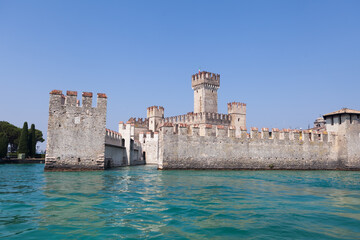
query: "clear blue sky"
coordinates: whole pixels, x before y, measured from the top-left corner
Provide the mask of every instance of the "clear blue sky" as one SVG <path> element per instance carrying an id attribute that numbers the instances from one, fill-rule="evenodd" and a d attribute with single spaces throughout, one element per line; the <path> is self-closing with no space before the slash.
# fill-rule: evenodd
<path id="1" fill-rule="evenodd" d="M 221 74 L 221 86 L 218 93 L 219 112 L 227 113 L 227 102 L 238 101 L 247 103 L 247 127 L 307 128 L 320 115 L 345 107 L 360 109 L 359 93 L 360 83 L 360 1 L 305 1 L 267 1 L 112 1 L 34 1 L 0 0 L 0 79 L 1 83 L 0 106 L 0 118 L 21 127 L 24 121 L 34 124 L 46 134 L 47 126 L 49 93 L 52 89 L 99 92 L 108 94 L 107 127 L 116 130 L 118 121 L 127 121 L 131 116 L 146 117 L 146 107 L 153 105 L 165 106 L 165 116 L 172 116 L 193 111 L 193 93 L 191 87 L 191 75 L 200 69 Z"/>

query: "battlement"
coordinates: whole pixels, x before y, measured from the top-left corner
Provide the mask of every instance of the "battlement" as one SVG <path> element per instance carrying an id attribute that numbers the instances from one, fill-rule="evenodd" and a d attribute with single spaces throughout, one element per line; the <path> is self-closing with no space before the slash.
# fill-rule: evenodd
<path id="1" fill-rule="evenodd" d="M 106 129 L 106 137 L 107 137 L 115 139 L 121 139 L 122 137 L 122 135 L 118 132 L 108 129 Z"/>
<path id="2" fill-rule="evenodd" d="M 105 142 L 106 145 L 109 145 L 119 147 L 125 147 L 123 146 L 122 145 L 122 135 L 119 133 L 115 131 L 108 129 L 106 129 Z"/>
<path id="3" fill-rule="evenodd" d="M 245 103 L 237 102 L 232 102 L 227 104 L 228 108 L 228 114 L 246 114 L 246 105 Z"/>
<path id="4" fill-rule="evenodd" d="M 163 118 L 164 116 L 164 107 L 160 106 L 152 106 L 147 108 L 147 118 L 154 117 L 158 117 Z"/>
<path id="5" fill-rule="evenodd" d="M 193 125 L 191 124 L 196 124 L 207 123 L 217 125 L 225 125 L 225 126 L 229 125 L 231 120 L 231 116 L 227 114 L 211 113 L 192 113 L 192 112 L 187 114 L 170 117 L 169 117 L 162 119 L 161 123 L 171 123 L 176 124 L 183 123 Z"/>
<path id="6" fill-rule="evenodd" d="M 149 120 L 148 118 L 142 119 L 144 118 L 132 118 L 134 117 L 130 118 L 127 122 L 129 124 L 133 124 L 135 127 L 140 128 L 147 128 L 148 126 Z"/>
<path id="7" fill-rule="evenodd" d="M 249 141 L 275 141 L 318 142 L 323 142 L 325 143 L 332 142 L 337 135 L 333 135 L 330 139 L 327 132 L 321 132 L 304 130 L 302 131 L 295 129 L 284 129 L 280 130 L 274 127 L 270 133 L 269 128 L 261 128 L 261 131 L 259 132 L 257 127 L 252 127 L 249 135 L 245 127 L 240 129 L 242 134 L 235 138 L 235 131 L 234 127 L 228 127 L 220 125 L 215 125 L 207 124 L 200 126 L 200 132 L 199 130 L 199 125 L 195 125 L 189 126 L 190 125 L 180 124 L 164 123 L 160 128 L 160 132 L 164 134 L 177 135 L 197 136 L 220 137 L 226 137 Z M 187 131 L 183 130 L 179 132 L 179 128 L 187 128 Z"/>
<path id="8" fill-rule="evenodd" d="M 81 102 L 77 99 L 78 95 L 78 91 L 67 91 L 65 96 L 61 90 L 54 90 L 50 92 L 49 113 L 47 139 L 47 148 L 45 166 L 46 170 L 96 170 L 108 168 L 105 158 L 105 145 L 110 145 L 118 147 L 121 142 L 121 136 L 110 130 L 106 130 L 106 118 L 107 98 L 105 94 L 98 94 L 96 107 L 92 107 L 92 100 L 93 94 L 90 92 L 83 92 Z"/>
<path id="9" fill-rule="evenodd" d="M 192 75 L 192 87 L 193 89 L 198 86 L 201 85 L 205 85 L 212 88 L 216 89 L 220 87 L 220 74 L 211 73 L 209 72 L 203 71 Z"/>
<path id="10" fill-rule="evenodd" d="M 93 108 L 92 105 L 92 101 L 93 93 L 89 92 L 83 92 L 82 95 L 82 105 L 81 105 L 79 100 L 77 99 L 78 93 L 77 91 L 66 91 L 66 96 L 64 95 L 63 94 L 61 90 L 52 90 L 50 93 L 50 107 L 51 109 L 55 109 L 62 106 L 71 107 L 76 107 Z M 97 96 L 97 104 L 96 108 L 106 108 L 107 98 L 106 94 L 102 93 L 98 93 Z"/>

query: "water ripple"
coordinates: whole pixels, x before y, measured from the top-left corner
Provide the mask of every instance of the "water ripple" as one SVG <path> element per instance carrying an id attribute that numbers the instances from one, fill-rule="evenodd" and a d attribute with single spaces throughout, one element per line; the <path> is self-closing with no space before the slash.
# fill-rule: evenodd
<path id="1" fill-rule="evenodd" d="M 101 172 L 43 172 L 43 165 L 0 165 L 0 238 L 15 239 L 209 239 L 360 239 L 360 172 L 325 171 L 157 171 L 155 167 L 144 166 L 120 169 Z"/>

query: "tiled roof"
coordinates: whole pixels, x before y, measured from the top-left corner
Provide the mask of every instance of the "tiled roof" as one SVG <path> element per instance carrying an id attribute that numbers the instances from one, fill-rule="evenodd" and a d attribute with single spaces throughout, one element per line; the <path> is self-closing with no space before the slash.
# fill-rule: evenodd
<path id="1" fill-rule="evenodd" d="M 343 109 L 336 111 L 323 115 L 324 117 L 333 115 L 344 114 L 360 114 L 360 111 L 346 108 L 343 108 Z"/>

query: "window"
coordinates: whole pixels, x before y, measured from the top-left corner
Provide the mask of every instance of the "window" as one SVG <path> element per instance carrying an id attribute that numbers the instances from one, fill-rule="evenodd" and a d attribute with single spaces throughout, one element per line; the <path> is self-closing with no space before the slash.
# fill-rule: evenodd
<path id="1" fill-rule="evenodd" d="M 238 123 L 240 120 L 240 118 L 238 118 Z"/>
<path id="2" fill-rule="evenodd" d="M 332 115 L 331 118 L 331 125 L 334 125 L 334 119 Z"/>
<path id="3" fill-rule="evenodd" d="M 343 123 L 341 121 L 341 115 L 339 115 L 339 124 Z"/>

